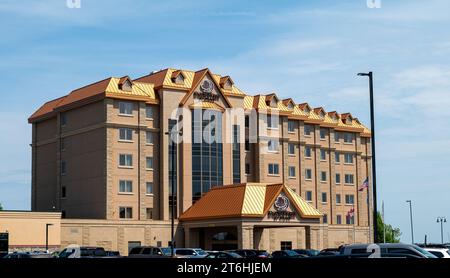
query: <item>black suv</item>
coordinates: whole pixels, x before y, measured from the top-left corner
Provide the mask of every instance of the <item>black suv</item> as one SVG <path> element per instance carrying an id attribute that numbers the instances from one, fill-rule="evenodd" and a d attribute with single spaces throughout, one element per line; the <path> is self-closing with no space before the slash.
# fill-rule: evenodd
<path id="1" fill-rule="evenodd" d="M 131 249 L 128 256 L 130 258 L 160 258 L 169 257 L 171 254 L 171 249 L 167 247 L 142 246 L 138 246 Z"/>

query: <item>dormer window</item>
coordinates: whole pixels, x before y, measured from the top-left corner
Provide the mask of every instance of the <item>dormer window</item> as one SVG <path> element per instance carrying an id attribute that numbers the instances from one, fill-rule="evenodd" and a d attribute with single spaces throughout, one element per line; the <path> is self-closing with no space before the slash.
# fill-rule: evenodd
<path id="1" fill-rule="evenodd" d="M 311 110 L 310 106 L 306 103 L 303 103 L 298 105 L 301 110 L 307 115 L 309 115 L 309 114 Z"/>
<path id="2" fill-rule="evenodd" d="M 226 90 L 232 90 L 232 87 L 234 83 L 230 77 L 229 76 L 225 76 L 220 78 L 219 84 L 221 87 L 222 88 Z"/>
<path id="3" fill-rule="evenodd" d="M 323 120 L 325 116 L 325 112 L 323 108 L 321 107 L 317 107 L 319 108 L 315 108 L 314 111 L 319 117 L 319 118 Z"/>
<path id="4" fill-rule="evenodd" d="M 345 123 L 350 125 L 351 123 L 352 125 L 352 120 L 350 117 L 346 119 Z"/>
<path id="5" fill-rule="evenodd" d="M 288 98 L 290 99 L 287 99 L 283 100 L 283 104 L 290 110 L 293 110 L 295 105 L 293 101 L 291 100 L 293 99 Z"/>
<path id="6" fill-rule="evenodd" d="M 292 103 L 288 103 L 287 107 L 290 111 L 291 110 L 295 107 L 294 106 Z"/>
<path id="7" fill-rule="evenodd" d="M 120 79 L 118 83 L 118 88 L 123 91 L 131 92 L 132 90 L 132 83 L 128 76 L 127 76 L 120 78 Z"/>
<path id="8" fill-rule="evenodd" d="M 270 102 L 269 106 L 275 108 L 277 107 L 277 102 L 276 98 L 272 98 Z"/>
<path id="9" fill-rule="evenodd" d="M 182 70 L 177 70 L 173 72 L 171 76 L 171 81 L 176 84 L 184 84 L 185 77 L 181 71 Z"/>

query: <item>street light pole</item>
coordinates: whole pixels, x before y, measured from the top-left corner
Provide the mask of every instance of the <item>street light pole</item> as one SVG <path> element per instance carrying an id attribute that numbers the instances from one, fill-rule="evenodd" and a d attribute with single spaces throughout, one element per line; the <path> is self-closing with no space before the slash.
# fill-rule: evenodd
<path id="1" fill-rule="evenodd" d="M 443 235 L 443 223 L 446 223 L 446 218 L 444 217 L 437 217 L 437 223 L 441 222 L 440 223 L 441 229 L 441 243 L 444 244 Z"/>
<path id="2" fill-rule="evenodd" d="M 410 218 L 411 234 L 411 241 L 413 245 L 414 243 L 414 238 L 413 227 L 413 223 L 412 206 L 412 201 L 410 200 L 405 201 L 408 203 L 409 203 L 410 213 Z"/>
<path id="3" fill-rule="evenodd" d="M 367 73 L 358 73 L 358 76 L 369 76 L 369 83 L 370 105 L 371 129 L 371 140 L 372 162 L 372 172 L 373 208 L 373 223 L 374 243 L 378 243 L 377 234 L 377 204 L 376 181 L 376 173 L 375 138 L 375 133 L 374 110 L 374 106 L 373 85 L 373 74 L 371 71 Z"/>
<path id="4" fill-rule="evenodd" d="M 176 163 L 175 152 L 175 135 L 182 135 L 182 132 L 178 131 L 173 128 L 164 134 L 169 135 L 169 139 L 171 144 L 171 162 L 172 160 L 171 167 L 171 204 L 172 202 L 171 211 L 171 257 L 174 257 L 174 234 L 175 228 L 174 230 L 175 208 L 175 189 L 176 185 L 175 174 L 175 167 Z"/>
<path id="5" fill-rule="evenodd" d="M 49 226 L 53 226 L 53 224 L 47 223 L 46 226 L 46 243 L 45 247 L 46 246 L 45 248 L 47 253 L 48 253 L 48 230 Z"/>

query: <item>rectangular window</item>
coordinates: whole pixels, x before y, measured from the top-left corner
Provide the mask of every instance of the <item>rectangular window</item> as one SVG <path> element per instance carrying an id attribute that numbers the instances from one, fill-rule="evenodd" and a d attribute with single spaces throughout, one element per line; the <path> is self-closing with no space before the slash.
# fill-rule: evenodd
<path id="1" fill-rule="evenodd" d="M 346 133 L 342 134 L 344 135 L 344 143 L 353 143 L 354 135 L 353 133 Z"/>
<path id="2" fill-rule="evenodd" d="M 277 122 L 278 118 L 277 116 L 267 115 L 267 127 L 272 129 L 276 129 L 278 128 L 278 124 Z"/>
<path id="3" fill-rule="evenodd" d="M 151 220 L 149 219 L 153 219 L 153 208 L 146 208 L 146 219 Z"/>
<path id="4" fill-rule="evenodd" d="M 306 201 L 310 201 L 311 203 L 312 199 L 312 191 L 306 191 Z"/>
<path id="5" fill-rule="evenodd" d="M 354 204 L 354 195 L 350 194 L 346 195 L 345 196 L 345 200 L 346 204 L 350 205 L 353 204 Z"/>
<path id="6" fill-rule="evenodd" d="M 67 123 L 67 115 L 65 113 L 61 113 L 60 116 L 60 125 L 61 127 L 65 127 Z"/>
<path id="7" fill-rule="evenodd" d="M 340 184 L 341 182 L 341 177 L 340 173 L 336 173 L 335 176 L 335 182 L 336 184 Z"/>
<path id="8" fill-rule="evenodd" d="M 245 115 L 245 128 L 249 128 L 249 115 Z"/>
<path id="9" fill-rule="evenodd" d="M 349 225 L 353 225 L 354 223 L 354 215 L 350 216 L 351 215 L 347 215 L 346 220 L 346 224 Z"/>
<path id="10" fill-rule="evenodd" d="M 251 173 L 250 170 L 250 165 L 251 164 L 247 163 L 245 165 L 245 174 L 249 175 Z"/>
<path id="11" fill-rule="evenodd" d="M 66 150 L 66 140 L 65 138 L 61 138 L 60 143 L 60 148 L 61 152 Z"/>
<path id="12" fill-rule="evenodd" d="M 280 249 L 283 250 L 292 250 L 292 242 L 290 241 L 281 241 L 280 244 Z"/>
<path id="13" fill-rule="evenodd" d="M 352 174 L 345 174 L 345 183 L 348 184 L 354 184 L 354 175 Z"/>
<path id="14" fill-rule="evenodd" d="M 344 163 L 349 164 L 353 164 L 353 160 L 354 156 L 352 153 L 345 153 L 344 156 Z"/>
<path id="15" fill-rule="evenodd" d="M 339 152 L 335 152 L 335 163 L 338 164 L 340 163 L 340 153 Z"/>
<path id="16" fill-rule="evenodd" d="M 119 114 L 122 115 L 132 115 L 133 105 L 133 103 L 129 102 L 119 102 Z"/>
<path id="17" fill-rule="evenodd" d="M 270 163 L 268 166 L 268 171 L 269 175 L 279 175 L 279 164 Z"/>
<path id="18" fill-rule="evenodd" d="M 325 171 L 321 171 L 321 182 L 326 182 L 327 180 L 327 173 Z"/>
<path id="19" fill-rule="evenodd" d="M 146 131 L 146 144 L 152 145 L 154 142 L 153 137 L 153 133 L 149 131 Z"/>
<path id="20" fill-rule="evenodd" d="M 132 141 L 133 131 L 131 128 L 119 128 L 119 140 L 124 141 Z"/>
<path id="21" fill-rule="evenodd" d="M 291 120 L 288 120 L 288 132 L 290 133 L 294 133 L 295 131 L 295 121 Z"/>
<path id="22" fill-rule="evenodd" d="M 119 217 L 122 219 L 131 219 L 132 217 L 132 207 L 119 207 Z"/>
<path id="23" fill-rule="evenodd" d="M 63 186 L 61 188 L 61 198 L 66 198 L 66 188 L 67 187 Z"/>
<path id="24" fill-rule="evenodd" d="M 153 182 L 146 182 L 146 194 L 153 194 Z"/>
<path id="25" fill-rule="evenodd" d="M 245 142 L 245 151 L 250 151 L 250 144 L 248 139 L 246 139 Z"/>
<path id="26" fill-rule="evenodd" d="M 66 161 L 61 161 L 61 167 L 60 172 L 61 170 L 61 175 L 65 175 L 67 171 L 66 166 L 67 168 Z"/>
<path id="27" fill-rule="evenodd" d="M 323 217 L 323 222 L 324 224 L 328 223 L 328 219 L 327 214 L 324 214 Z"/>
<path id="28" fill-rule="evenodd" d="M 304 127 L 304 135 L 306 136 L 310 136 L 312 131 L 313 127 L 310 125 L 305 124 Z"/>
<path id="29" fill-rule="evenodd" d="M 340 194 L 336 194 L 336 204 L 341 204 L 341 195 Z"/>
<path id="30" fill-rule="evenodd" d="M 336 224 L 342 224 L 342 216 L 341 215 L 337 215 L 336 218 Z"/>
<path id="31" fill-rule="evenodd" d="M 132 167 L 132 154 L 120 154 L 119 157 L 119 166 L 124 167 Z"/>
<path id="32" fill-rule="evenodd" d="M 279 147 L 278 140 L 269 140 L 268 143 L 268 150 L 271 152 L 277 152 L 278 150 L 278 145 Z"/>
<path id="33" fill-rule="evenodd" d="M 153 119 L 154 115 L 153 107 L 149 105 L 147 105 L 145 110 L 146 112 L 146 119 Z"/>
<path id="34" fill-rule="evenodd" d="M 326 192 L 322 192 L 322 203 L 327 203 L 327 193 Z"/>
<path id="35" fill-rule="evenodd" d="M 154 167 L 153 161 L 153 157 L 146 157 L 146 169 L 151 170 L 153 170 L 153 165 Z"/>
<path id="36" fill-rule="evenodd" d="M 305 180 L 311 180 L 312 178 L 312 170 L 310 169 L 305 169 Z"/>
<path id="37" fill-rule="evenodd" d="M 326 139 L 327 130 L 323 128 L 321 128 L 320 131 L 320 139 Z"/>
<path id="38" fill-rule="evenodd" d="M 291 143 L 289 143 L 288 146 L 288 154 L 291 155 L 295 155 L 295 144 Z"/>
<path id="39" fill-rule="evenodd" d="M 334 135 L 335 143 L 339 143 L 340 137 L 340 132 L 335 131 Z"/>
<path id="40" fill-rule="evenodd" d="M 130 180 L 120 180 L 119 183 L 119 193 L 132 193 L 132 181 Z"/>
<path id="41" fill-rule="evenodd" d="M 320 149 L 320 160 L 324 161 L 325 159 L 326 161 L 326 150 L 322 149 Z"/>
<path id="42" fill-rule="evenodd" d="M 294 177 L 296 176 L 295 171 L 295 169 L 296 171 L 295 166 L 289 166 L 289 177 Z"/>
<path id="43" fill-rule="evenodd" d="M 311 147 L 309 146 L 305 146 L 305 157 L 310 158 L 311 158 Z"/>

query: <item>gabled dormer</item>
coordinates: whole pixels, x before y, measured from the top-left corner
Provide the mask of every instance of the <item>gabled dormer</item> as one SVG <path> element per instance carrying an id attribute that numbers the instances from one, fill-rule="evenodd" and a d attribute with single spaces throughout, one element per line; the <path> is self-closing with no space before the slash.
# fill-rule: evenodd
<path id="1" fill-rule="evenodd" d="M 225 90 L 232 90 L 232 85 L 233 87 L 234 83 L 232 80 L 229 76 L 223 76 L 225 77 L 221 77 L 219 83 L 220 87 Z"/>
<path id="2" fill-rule="evenodd" d="M 319 108 L 314 108 L 314 112 L 319 116 L 319 118 L 323 120 L 324 119 L 326 114 L 325 110 L 321 107 L 317 107 Z"/>
<path id="3" fill-rule="evenodd" d="M 289 99 L 284 99 L 283 101 L 283 105 L 285 105 L 289 110 L 293 110 L 295 106 L 295 104 L 291 98 L 287 98 Z"/>
<path id="4" fill-rule="evenodd" d="M 328 112 L 329 117 L 335 122 L 338 122 L 339 118 L 340 118 L 338 113 L 335 111 L 331 111 L 333 112 Z"/>
<path id="5" fill-rule="evenodd" d="M 344 124 L 350 125 L 352 124 L 353 120 L 354 119 L 350 113 L 343 113 L 342 115 L 341 113 L 341 118 Z"/>
<path id="6" fill-rule="evenodd" d="M 171 77 L 171 81 L 176 84 L 180 84 L 178 85 L 184 84 L 185 78 L 185 76 L 181 70 L 176 70 L 172 72 Z"/>
<path id="7" fill-rule="evenodd" d="M 298 106 L 305 114 L 309 115 L 309 114 L 311 110 L 311 108 L 308 103 L 301 103 L 303 104 L 299 104 Z"/>
<path id="8" fill-rule="evenodd" d="M 277 108 L 278 106 L 278 102 L 279 100 L 277 96 L 273 93 L 272 94 L 266 95 L 265 98 L 266 105 L 272 108 Z"/>
<path id="9" fill-rule="evenodd" d="M 123 91 L 131 92 L 132 90 L 132 83 L 130 78 L 128 77 L 130 76 L 125 76 L 121 78 L 120 77 L 118 84 L 118 88 Z"/>

